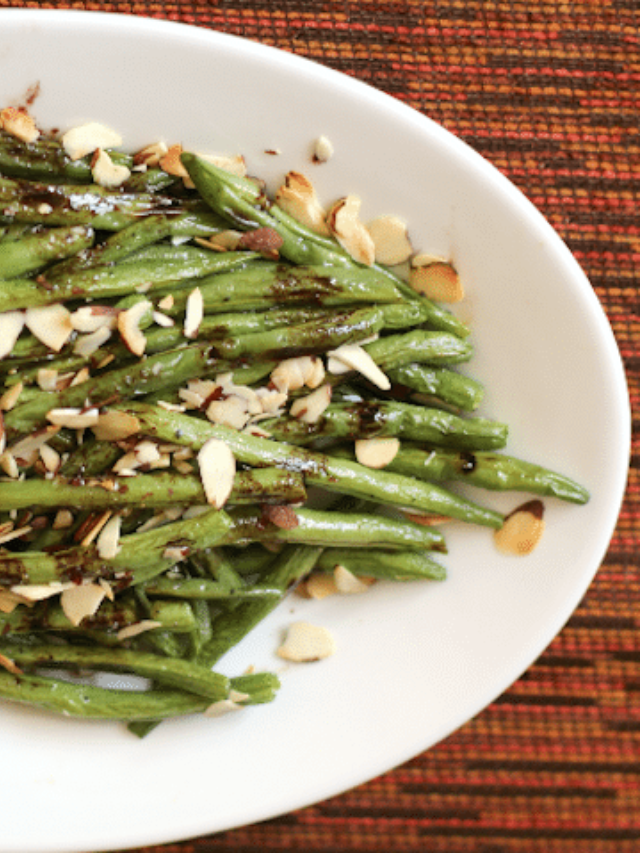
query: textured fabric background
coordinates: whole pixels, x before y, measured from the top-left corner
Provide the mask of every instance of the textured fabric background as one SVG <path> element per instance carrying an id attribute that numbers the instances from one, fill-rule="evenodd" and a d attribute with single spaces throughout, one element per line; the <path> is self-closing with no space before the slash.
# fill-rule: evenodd
<path id="1" fill-rule="evenodd" d="M 610 319 L 626 363 L 632 404 L 637 415 L 640 377 L 640 219 L 637 212 L 640 192 L 640 4 L 635 0 L 444 0 L 395 2 L 318 0 L 190 2 L 20 3 L 0 0 L 0 6 L 77 8 L 167 18 L 240 35 L 311 58 L 374 85 L 437 120 L 484 155 L 518 185 L 556 227 L 586 271 Z M 606 559 L 586 597 L 561 634 L 517 683 L 479 716 L 429 752 L 351 792 L 270 822 L 192 841 L 146 849 L 146 853 L 211 853 L 300 850 L 328 853 L 410 851 L 433 853 L 620 853 L 640 850 L 640 522 L 639 449 L 635 438 L 626 500 Z"/>

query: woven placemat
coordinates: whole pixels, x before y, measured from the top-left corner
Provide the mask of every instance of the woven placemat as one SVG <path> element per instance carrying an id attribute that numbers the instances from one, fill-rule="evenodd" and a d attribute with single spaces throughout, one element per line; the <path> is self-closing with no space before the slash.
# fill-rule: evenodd
<path id="1" fill-rule="evenodd" d="M 244 36 L 318 61 L 367 82 L 427 114 L 466 141 L 506 174 L 550 220 L 581 263 L 606 311 L 625 360 L 632 404 L 636 413 L 640 388 L 640 219 L 638 215 L 640 188 L 640 6 L 637 0 L 467 0 L 324 2 L 192 2 L 22 3 L 0 1 L 0 7 L 76 8 L 166 18 Z M 637 547 L 640 524 L 639 450 L 634 440 L 628 492 L 608 554 L 590 590 L 564 630 L 522 678 L 496 702 L 444 742 L 406 764 L 344 795 L 265 823 L 183 843 L 147 848 L 147 853 L 197 853 L 268 850 L 464 853 L 625 853 L 640 850 L 640 558 Z"/>

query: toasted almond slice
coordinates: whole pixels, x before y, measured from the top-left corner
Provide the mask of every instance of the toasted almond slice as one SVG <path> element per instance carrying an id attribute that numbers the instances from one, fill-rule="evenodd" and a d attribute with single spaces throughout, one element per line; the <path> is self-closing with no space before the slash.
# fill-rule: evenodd
<path id="1" fill-rule="evenodd" d="M 9 387 L 0 397 L 0 411 L 3 412 L 10 411 L 16 405 L 24 386 L 21 380 L 14 385 Z"/>
<path id="2" fill-rule="evenodd" d="M 73 331 L 69 312 L 63 304 L 53 303 L 55 304 L 27 308 L 25 315 L 25 324 L 36 338 L 56 352 L 60 351 L 69 338 Z"/>
<path id="3" fill-rule="evenodd" d="M 26 143 L 32 143 L 41 135 L 33 118 L 24 107 L 13 107 L 11 106 L 3 109 L 0 113 L 0 126 L 8 133 L 20 140 Z"/>
<path id="4" fill-rule="evenodd" d="M 23 672 L 17 665 L 14 661 L 3 654 L 0 654 L 0 666 L 13 675 L 18 676 L 22 675 Z"/>
<path id="5" fill-rule="evenodd" d="M 460 277 L 452 264 L 444 261 L 438 261 L 425 265 L 412 267 L 409 273 L 409 284 L 417 292 L 422 294 L 432 300 L 447 303 L 458 303 L 464 298 L 464 289 Z"/>
<path id="6" fill-rule="evenodd" d="M 172 310 L 175 301 L 173 294 L 168 294 L 159 301 L 157 307 L 162 311 Z"/>
<path id="7" fill-rule="evenodd" d="M 370 585 L 360 579 L 345 567 L 341 565 L 336 565 L 333 575 L 338 593 L 345 595 L 360 594 L 368 590 Z"/>
<path id="8" fill-rule="evenodd" d="M 41 390 L 51 392 L 56 390 L 58 378 L 58 372 L 56 369 L 46 368 L 39 368 L 37 374 L 36 379 L 37 383 Z"/>
<path id="9" fill-rule="evenodd" d="M 10 354 L 24 326 L 25 316 L 23 312 L 19 311 L 9 311 L 0 313 L 0 359 Z"/>
<path id="10" fill-rule="evenodd" d="M 225 171 L 240 177 L 246 177 L 247 173 L 246 162 L 242 155 L 206 154 L 201 154 L 198 155 L 204 160 L 211 163 L 221 169 Z"/>
<path id="11" fill-rule="evenodd" d="M 60 601 L 63 612 L 72 625 L 79 626 L 85 618 L 94 616 L 105 597 L 105 589 L 97 583 L 83 583 L 78 585 L 72 584 L 62 592 Z"/>
<path id="12" fill-rule="evenodd" d="M 310 598 L 320 600 L 332 595 L 337 594 L 338 590 L 335 577 L 331 574 L 317 572 L 310 575 L 306 580 L 306 589 Z"/>
<path id="13" fill-rule="evenodd" d="M 25 526 L 8 531 L 0 535 L 0 544 L 4 544 L 10 541 L 21 538 L 33 530 L 33 526 Z"/>
<path id="14" fill-rule="evenodd" d="M 24 437 L 14 444 L 8 451 L 13 458 L 15 462 L 28 467 L 34 464 L 39 455 L 40 447 L 52 437 L 60 428 L 58 425 L 44 428 Z"/>
<path id="15" fill-rule="evenodd" d="M 250 416 L 248 412 L 246 404 L 239 397 L 233 396 L 226 399 L 215 400 L 210 403 L 207 409 L 207 418 L 214 423 L 224 425 L 234 429 L 242 430 L 248 422 Z"/>
<path id="16" fill-rule="evenodd" d="M 225 504 L 232 490 L 235 477 L 236 467 L 235 459 L 232 452 L 226 443 L 218 439 L 207 439 L 198 453 L 198 463 L 202 482 L 208 503 L 219 509 Z"/>
<path id="17" fill-rule="evenodd" d="M 281 505 L 265 505 L 263 508 L 263 518 L 267 520 L 279 528 L 285 530 L 296 529 L 299 525 L 299 520 L 294 508 L 286 504 Z"/>
<path id="18" fill-rule="evenodd" d="M 215 233 L 208 239 L 196 238 L 196 241 L 201 245 L 219 252 L 230 251 L 234 251 L 238 248 L 243 232 L 229 229 Z"/>
<path id="19" fill-rule="evenodd" d="M 354 195 L 349 195 L 335 202 L 327 214 L 327 225 L 331 233 L 354 260 L 370 267 L 374 262 L 375 258 L 375 248 L 373 240 L 366 228 L 359 218 L 361 203 L 360 198 Z"/>
<path id="20" fill-rule="evenodd" d="M 312 183 L 307 177 L 298 172 L 290 171 L 285 177 L 285 183 L 276 191 L 275 202 L 282 210 L 314 232 L 324 236 L 329 235 L 329 229 L 326 223 L 326 211 L 320 203 Z"/>
<path id="21" fill-rule="evenodd" d="M 160 452 L 156 443 L 150 440 L 145 440 L 137 444 L 133 451 L 137 460 L 140 465 L 145 465 L 153 463 L 160 459 Z"/>
<path id="22" fill-rule="evenodd" d="M 103 559 L 108 560 L 115 558 L 121 549 L 119 544 L 121 529 L 122 519 L 121 515 L 117 514 L 112 516 L 103 527 L 96 540 L 96 545 L 99 557 Z"/>
<path id="23" fill-rule="evenodd" d="M 75 585 L 70 582 L 60 582 L 56 581 L 48 584 L 20 584 L 10 587 L 10 591 L 24 600 L 31 602 L 41 601 L 59 594 Z"/>
<path id="24" fill-rule="evenodd" d="M 359 372 L 375 385 L 383 390 L 389 390 L 391 386 L 390 380 L 380 369 L 368 353 L 359 344 L 345 344 L 328 353 L 330 360 L 328 366 L 329 370 L 334 373 L 338 372 L 335 368 L 334 361 L 338 361 L 348 368 Z"/>
<path id="25" fill-rule="evenodd" d="M 301 356 L 283 360 L 275 367 L 270 376 L 271 382 L 280 392 L 285 393 L 302 388 L 305 384 L 311 388 L 316 388 L 321 384 L 324 378 L 324 368 L 320 359 L 313 356 Z"/>
<path id="26" fill-rule="evenodd" d="M 8 614 L 13 612 L 17 606 L 27 603 L 25 599 L 7 589 L 0 589 L 0 613 Z"/>
<path id="27" fill-rule="evenodd" d="M 99 410 L 96 408 L 83 409 L 75 408 L 55 408 L 46 413 L 46 418 L 54 425 L 71 429 L 84 429 L 88 427 L 93 427 L 98 423 L 99 417 Z"/>
<path id="28" fill-rule="evenodd" d="M 494 532 L 494 541 L 498 550 L 508 555 L 524 556 L 530 554 L 538 545 L 545 530 L 544 511 L 544 505 L 540 499 L 534 499 L 523 504 L 507 515 L 501 528 Z"/>
<path id="29" fill-rule="evenodd" d="M 174 176 L 184 179 L 189 179 L 188 173 L 181 160 L 181 155 L 184 149 L 181 144 L 176 144 L 169 147 L 166 152 L 159 159 L 158 164 L 162 170 Z"/>
<path id="30" fill-rule="evenodd" d="M 317 163 L 325 163 L 334 155 L 334 146 L 326 136 L 322 135 L 315 140 L 312 160 Z"/>
<path id="31" fill-rule="evenodd" d="M 164 328 L 168 328 L 175 325 L 175 320 L 167 315 L 157 310 L 152 313 L 153 320 L 156 324 Z"/>
<path id="32" fill-rule="evenodd" d="M 386 438 L 358 439 L 355 443 L 355 453 L 357 461 L 361 464 L 374 469 L 382 469 L 391 463 L 400 449 L 400 442 L 396 437 Z"/>
<path id="33" fill-rule="evenodd" d="M 92 306 L 82 306 L 71 313 L 70 320 L 73 329 L 82 333 L 91 333 L 105 326 L 113 331 L 117 326 L 118 309 L 114 306 L 90 305 Z"/>
<path id="34" fill-rule="evenodd" d="M 134 156 L 134 163 L 139 166 L 144 164 L 148 167 L 158 166 L 161 158 L 167 153 L 168 147 L 164 141 L 158 141 L 147 146 L 139 150 Z"/>
<path id="35" fill-rule="evenodd" d="M 328 657 L 335 653 L 336 647 L 335 639 L 329 630 L 320 626 L 316 626 L 304 621 L 299 621 L 293 623 L 288 629 L 284 643 L 277 650 L 277 655 L 292 662 L 310 662 L 320 660 Z"/>
<path id="36" fill-rule="evenodd" d="M 69 509 L 60 509 L 56 514 L 52 524 L 52 529 L 56 530 L 68 528 L 72 526 L 74 519 L 73 515 Z"/>
<path id="37" fill-rule="evenodd" d="M 102 124 L 95 122 L 90 122 L 70 129 L 62 137 L 62 144 L 67 155 L 73 160 L 78 160 L 93 152 L 97 149 L 114 148 L 121 146 L 123 141 L 121 136 L 117 132 Z"/>
<path id="38" fill-rule="evenodd" d="M 102 414 L 99 414 L 97 422 L 91 428 L 95 436 L 98 440 L 111 441 L 120 441 L 130 437 L 139 433 L 141 428 L 140 421 L 133 415 L 125 412 L 115 411 L 108 411 Z"/>
<path id="39" fill-rule="evenodd" d="M 151 619 L 147 619 L 134 623 L 119 630 L 116 635 L 117 639 L 121 641 L 140 635 L 142 633 L 162 627 L 162 623 Z"/>
<path id="40" fill-rule="evenodd" d="M 59 468 L 61 464 L 61 458 L 59 453 L 49 445 L 45 443 L 40 448 L 40 456 L 44 464 L 47 471 L 55 473 Z"/>
<path id="41" fill-rule="evenodd" d="M 152 309 L 152 304 L 147 300 L 141 300 L 118 314 L 117 325 L 121 336 L 126 346 L 134 355 L 143 356 L 146 346 L 146 338 L 139 326 L 140 323 L 145 314 Z"/>
<path id="42" fill-rule="evenodd" d="M 332 396 L 332 386 L 328 383 L 321 386 L 311 393 L 294 401 L 290 409 L 291 415 L 306 423 L 313 424 L 317 423 L 326 409 L 330 404 Z"/>
<path id="43" fill-rule="evenodd" d="M 186 337 L 192 339 L 196 337 L 203 319 L 204 313 L 204 303 L 202 293 L 198 286 L 192 290 L 187 298 L 185 312 L 184 328 L 183 330 Z"/>
<path id="44" fill-rule="evenodd" d="M 69 387 L 74 387 L 84 383 L 89 380 L 90 376 L 90 368 L 86 366 L 82 368 L 74 375 L 69 384 Z"/>
<path id="45" fill-rule="evenodd" d="M 222 716 L 231 712 L 239 710 L 243 708 L 243 705 L 229 698 L 225 699 L 219 700 L 208 706 L 203 712 L 204 716 L 213 718 Z"/>
<path id="46" fill-rule="evenodd" d="M 413 248 L 409 239 L 406 223 L 397 216 L 389 215 L 382 215 L 367 223 L 367 229 L 375 245 L 375 262 L 391 266 L 406 262 L 413 253 Z"/>
<path id="47" fill-rule="evenodd" d="M 12 479 L 18 479 L 20 472 L 15 456 L 9 451 L 5 450 L 0 456 L 0 466 L 6 475 Z"/>
<path id="48" fill-rule="evenodd" d="M 279 259 L 279 251 L 282 246 L 284 241 L 282 236 L 274 229 L 269 227 L 260 227 L 243 233 L 238 243 L 238 249 L 245 249 L 258 252 L 264 257 L 268 259 L 275 260 Z"/>
<path id="49" fill-rule="evenodd" d="M 99 148 L 97 154 L 93 161 L 91 169 L 94 182 L 98 185 L 108 189 L 113 189 L 119 187 L 130 178 L 131 172 L 128 167 L 122 164 L 116 164 L 105 150 Z"/>

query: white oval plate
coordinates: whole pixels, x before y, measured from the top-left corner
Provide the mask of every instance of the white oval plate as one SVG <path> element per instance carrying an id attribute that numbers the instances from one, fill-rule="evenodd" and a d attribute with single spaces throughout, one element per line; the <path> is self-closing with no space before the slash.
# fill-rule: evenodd
<path id="1" fill-rule="evenodd" d="M 543 651 L 577 606 L 605 554 L 618 514 L 626 480 L 630 439 L 628 398 L 621 361 L 608 323 L 588 281 L 559 237 L 517 189 L 478 155 L 427 118 L 363 84 L 305 60 L 237 38 L 177 24 L 97 13 L 6 10 L 0 11 L 0 104 L 21 103 L 30 87 L 40 84 L 33 111 L 41 126 L 62 128 L 92 118 L 121 130 L 130 149 L 161 138 L 203 151 L 245 154 L 251 171 L 275 183 L 292 167 L 309 174 L 325 202 L 350 192 L 363 198 L 363 219 L 390 212 L 407 219 L 416 248 L 453 257 L 469 291 L 463 313 L 473 323 L 477 353 L 468 370 L 488 386 L 483 413 L 511 424 L 509 451 L 562 470 L 588 487 L 594 497 L 584 508 L 547 501 L 547 533 L 536 553 L 523 560 L 498 556 L 488 530 L 450 527 L 449 580 L 440 584 L 378 586 L 365 596 L 311 603 L 290 599 L 224 662 L 229 672 L 241 672 L 250 664 L 277 669 L 283 685 L 276 702 L 218 719 L 186 719 L 165 723 L 141 742 L 118 725 L 72 721 L 7 704 L 0 705 L 0 735 L 3 745 L 1 852 L 94 851 L 167 842 L 260 821 L 335 795 L 410 759 L 452 732 L 503 692 Z M 295 616 L 325 625 L 336 635 L 339 652 L 321 664 L 284 666 L 274 655 L 282 630 Z M 310 164 L 311 143 L 322 133 L 335 145 L 335 156 L 325 165 Z M 502 510 L 525 498 L 505 495 L 487 501 Z"/>

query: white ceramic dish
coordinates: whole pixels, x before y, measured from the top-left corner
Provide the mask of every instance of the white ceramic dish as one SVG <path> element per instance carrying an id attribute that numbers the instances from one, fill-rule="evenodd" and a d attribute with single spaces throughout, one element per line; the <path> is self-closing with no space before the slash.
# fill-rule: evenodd
<path id="1" fill-rule="evenodd" d="M 362 197 L 364 218 L 390 211 L 408 220 L 416 247 L 453 256 L 465 280 L 468 298 L 463 310 L 473 323 L 477 354 L 469 370 L 489 387 L 484 412 L 511 425 L 510 451 L 561 470 L 588 486 L 594 497 L 584 508 L 547 501 L 547 533 L 539 549 L 526 560 L 507 559 L 495 553 L 489 532 L 457 526 L 450 531 L 449 578 L 446 583 L 374 588 L 367 596 L 314 603 L 288 601 L 224 663 L 231 673 L 250 665 L 277 667 L 284 685 L 276 702 L 217 720 L 189 719 L 166 723 L 141 743 L 117 725 L 77 722 L 0 704 L 2 853 L 96 851 L 166 842 L 259 821 L 337 794 L 415 756 L 452 732 L 505 690 L 552 640 L 580 601 L 604 555 L 617 518 L 626 479 L 630 436 L 628 399 L 623 371 L 612 333 L 589 283 L 556 233 L 512 185 L 475 153 L 431 121 L 375 90 L 309 62 L 243 40 L 187 26 L 94 13 L 6 10 L 0 11 L 0 104 L 18 103 L 36 83 L 40 85 L 32 110 L 43 127 L 61 127 L 92 118 L 121 129 L 130 148 L 161 138 L 201 150 L 245 153 L 252 171 L 275 182 L 291 167 L 309 173 L 325 201 L 353 191 Z M 274 654 L 281 631 L 295 615 L 328 626 L 338 639 L 338 654 L 320 664 L 283 667 Z M 336 156 L 322 167 L 309 163 L 310 144 L 322 133 L 334 143 Z M 498 509 L 517 505 L 514 495 L 490 499 Z M 263 153 L 277 147 L 280 157 Z"/>

